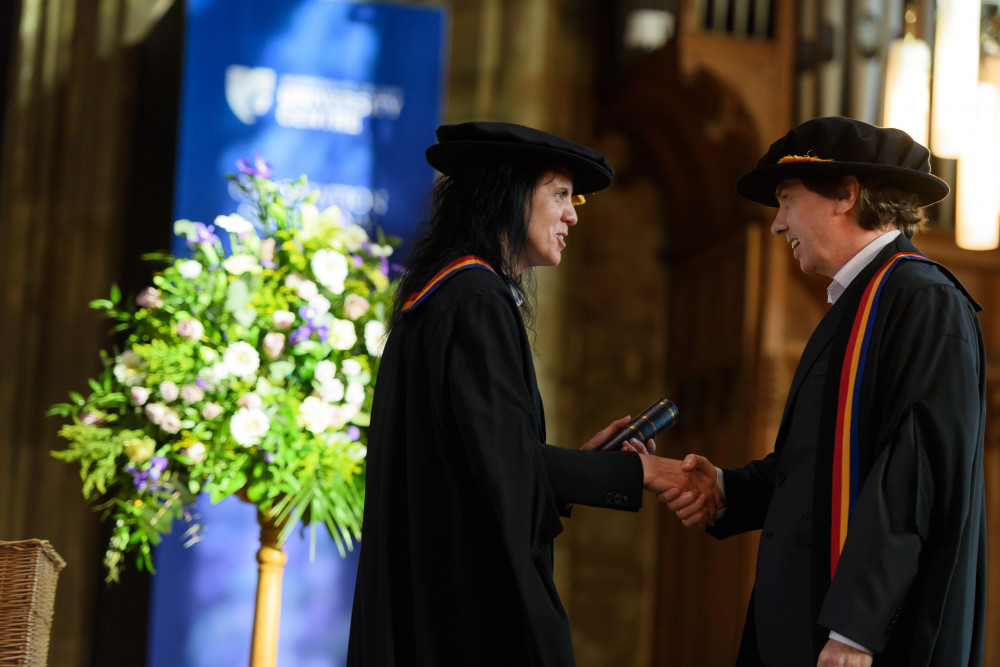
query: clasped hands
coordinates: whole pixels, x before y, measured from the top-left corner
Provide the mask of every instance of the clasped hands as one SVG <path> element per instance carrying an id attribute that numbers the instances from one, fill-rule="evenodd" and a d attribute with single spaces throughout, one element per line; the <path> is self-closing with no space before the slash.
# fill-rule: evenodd
<path id="1" fill-rule="evenodd" d="M 686 527 L 697 527 L 702 529 L 714 523 L 717 512 L 724 507 L 723 499 L 717 485 L 717 470 L 709 460 L 702 456 L 689 454 L 683 461 L 653 456 L 656 446 L 653 440 L 643 442 L 634 438 L 623 443 L 622 450 L 639 453 L 642 461 L 644 488 L 653 493 L 673 511 Z M 592 437 L 581 449 L 594 449 L 627 425 L 631 419 L 627 416 L 613 422 Z"/>

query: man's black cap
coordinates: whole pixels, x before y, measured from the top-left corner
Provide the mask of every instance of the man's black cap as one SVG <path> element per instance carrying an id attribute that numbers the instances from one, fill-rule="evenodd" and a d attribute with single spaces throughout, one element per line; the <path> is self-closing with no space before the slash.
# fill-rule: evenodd
<path id="1" fill-rule="evenodd" d="M 602 190 L 610 185 L 614 171 L 604 156 L 599 152 L 577 143 L 546 132 L 515 124 L 498 122 L 468 122 L 454 125 L 441 125 L 436 132 L 438 142 L 427 149 L 425 154 L 429 165 L 447 175 L 453 175 L 471 161 L 483 158 L 530 159 L 546 166 L 562 166 L 574 173 L 574 194 L 586 194 Z"/>
<path id="2" fill-rule="evenodd" d="M 948 195 L 949 187 L 945 182 L 930 173 L 929 150 L 902 131 L 892 128 L 882 128 L 844 117 L 821 117 L 804 122 L 773 143 L 754 169 L 742 176 L 736 183 L 737 192 L 749 200 L 769 206 L 779 206 L 774 194 L 777 185 L 784 180 L 806 176 L 830 176 L 851 175 L 873 178 L 876 184 L 916 193 L 922 207 L 937 202 Z"/>

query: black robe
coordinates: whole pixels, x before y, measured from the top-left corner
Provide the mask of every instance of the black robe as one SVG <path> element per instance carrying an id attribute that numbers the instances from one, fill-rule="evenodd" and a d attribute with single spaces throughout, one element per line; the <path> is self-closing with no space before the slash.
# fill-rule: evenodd
<path id="1" fill-rule="evenodd" d="M 986 541 L 983 461 L 986 367 L 983 338 L 976 314 L 980 308 L 945 268 L 919 260 L 901 261 L 887 278 L 877 309 L 861 387 L 859 407 L 859 493 L 832 582 L 830 544 L 832 451 L 841 371 L 850 331 L 864 291 L 875 272 L 895 253 L 918 251 L 907 239 L 898 236 L 856 277 L 813 332 L 795 373 L 773 453 L 740 469 L 724 470 L 727 507 L 725 515 L 709 532 L 719 538 L 753 529 L 762 529 L 755 582 L 738 664 L 755 664 L 757 651 L 767 665 L 813 665 L 831 629 L 875 651 L 875 665 L 951 667 L 982 664 L 985 614 Z"/>
<path id="2" fill-rule="evenodd" d="M 636 511 L 641 506 L 642 468 L 638 455 L 625 452 L 583 452 L 544 444 L 544 421 L 531 358 L 531 350 L 517 306 L 505 283 L 489 270 L 476 267 L 453 274 L 396 323 L 387 342 L 378 375 L 369 441 L 364 521 L 347 660 L 351 667 L 402 665 L 573 665 L 569 623 L 554 585 L 552 541 L 563 530 L 560 518 L 570 502 Z"/>

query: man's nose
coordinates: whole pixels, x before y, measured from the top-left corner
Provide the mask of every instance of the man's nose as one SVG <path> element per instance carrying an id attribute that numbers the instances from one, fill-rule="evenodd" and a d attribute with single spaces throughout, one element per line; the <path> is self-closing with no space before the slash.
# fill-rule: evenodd
<path id="1" fill-rule="evenodd" d="M 776 215 L 770 227 L 771 234 L 779 235 L 787 230 L 787 226 L 784 221 L 784 217 L 780 211 Z"/>

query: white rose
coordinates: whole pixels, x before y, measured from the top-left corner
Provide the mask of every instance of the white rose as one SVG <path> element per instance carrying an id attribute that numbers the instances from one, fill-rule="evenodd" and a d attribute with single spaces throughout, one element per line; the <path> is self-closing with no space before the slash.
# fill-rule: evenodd
<path id="1" fill-rule="evenodd" d="M 271 359 L 277 359 L 281 354 L 284 348 L 285 342 L 285 334 L 277 332 L 272 332 L 265 335 L 262 345 L 266 356 Z"/>
<path id="2" fill-rule="evenodd" d="M 343 374 L 349 377 L 357 375 L 361 372 L 362 368 L 361 364 L 356 359 L 346 359 L 341 364 L 341 370 Z"/>
<path id="3" fill-rule="evenodd" d="M 120 382 L 128 386 L 133 386 L 139 384 L 146 375 L 140 371 L 145 363 L 142 357 L 138 354 L 131 350 L 128 350 L 117 357 L 113 372 L 116 379 Z"/>
<path id="4" fill-rule="evenodd" d="M 203 442 L 194 442 L 182 452 L 195 463 L 199 463 L 203 461 L 205 457 L 206 448 Z"/>
<path id="5" fill-rule="evenodd" d="M 194 403 L 204 399 L 204 392 L 199 386 L 192 384 L 182 386 L 180 390 L 180 395 L 183 400 L 188 403 Z"/>
<path id="6" fill-rule="evenodd" d="M 314 254 L 310 264 L 316 279 L 334 294 L 341 294 L 344 290 L 344 281 L 348 274 L 348 262 L 345 255 L 334 250 L 326 249 L 321 249 Z"/>
<path id="7" fill-rule="evenodd" d="M 329 360 L 321 360 L 315 365 L 314 374 L 315 379 L 321 383 L 333 379 L 335 375 L 337 368 L 336 364 Z"/>
<path id="8" fill-rule="evenodd" d="M 298 296 L 307 302 L 318 295 L 318 288 L 314 282 L 310 280 L 301 280 L 296 287 L 296 292 Z"/>
<path id="9" fill-rule="evenodd" d="M 287 310 L 275 310 L 272 316 L 272 323 L 275 328 L 282 331 L 290 329 L 295 320 L 295 314 Z"/>
<path id="10" fill-rule="evenodd" d="M 182 277 L 188 280 L 192 280 L 198 277 L 202 271 L 202 264 L 196 260 L 185 260 L 178 263 L 177 266 L 178 271 Z"/>
<path id="11" fill-rule="evenodd" d="M 211 420 L 219 416 L 224 410 L 221 406 L 215 403 L 209 403 L 203 407 L 200 413 L 203 418 L 207 420 Z"/>
<path id="12" fill-rule="evenodd" d="M 298 416 L 300 424 L 309 431 L 315 434 L 321 433 L 329 427 L 332 423 L 333 412 L 330 405 L 326 404 L 320 399 L 314 396 L 310 396 L 303 400 L 300 406 Z"/>
<path id="13" fill-rule="evenodd" d="M 211 387 L 215 387 L 223 381 L 229 376 L 229 372 L 224 362 L 220 361 L 204 368 L 199 372 L 199 376 Z"/>
<path id="14" fill-rule="evenodd" d="M 159 425 L 167 411 L 167 408 L 161 404 L 155 403 L 150 403 L 145 405 L 144 412 L 147 418 L 154 424 Z"/>
<path id="15" fill-rule="evenodd" d="M 345 298 L 344 305 L 344 316 L 351 320 L 356 320 L 366 314 L 370 308 L 370 304 L 368 300 L 361 296 L 356 294 L 350 294 Z"/>
<path id="16" fill-rule="evenodd" d="M 164 381 L 159 384 L 158 391 L 162 399 L 168 403 L 176 400 L 179 395 L 179 389 L 176 384 L 170 381 Z"/>
<path id="17" fill-rule="evenodd" d="M 240 397 L 237 401 L 237 405 L 248 410 L 260 410 L 262 404 L 262 400 L 261 396 L 253 392 L 248 392 Z"/>
<path id="18" fill-rule="evenodd" d="M 175 411 L 168 408 L 164 412 L 158 424 L 165 432 L 173 434 L 178 432 L 181 428 L 181 420 Z"/>
<path id="19" fill-rule="evenodd" d="M 349 224 L 344 227 L 343 232 L 345 247 L 349 252 L 356 252 L 369 237 L 364 228 L 355 224 Z"/>
<path id="20" fill-rule="evenodd" d="M 254 376 L 260 365 L 260 358 L 256 349 L 248 343 L 241 341 L 229 345 L 223 355 L 223 364 L 230 375 L 247 379 Z"/>
<path id="21" fill-rule="evenodd" d="M 268 416 L 261 410 L 252 410 L 245 408 L 241 408 L 230 418 L 230 433 L 234 441 L 241 445 L 246 447 L 258 444 L 267 432 L 270 425 Z"/>
<path id="22" fill-rule="evenodd" d="M 345 395 L 345 401 L 349 404 L 359 406 L 363 404 L 365 399 L 365 389 L 363 385 L 357 382 L 351 382 L 348 386 Z"/>
<path id="23" fill-rule="evenodd" d="M 358 411 L 357 407 L 349 404 L 331 406 L 331 427 L 337 429 L 342 428 Z"/>
<path id="24" fill-rule="evenodd" d="M 233 255 L 223 260 L 223 266 L 231 275 L 240 275 L 244 273 L 260 273 L 262 269 L 256 257 L 249 255 Z"/>
<path id="25" fill-rule="evenodd" d="M 308 306 L 314 309 L 317 315 L 322 315 L 330 311 L 331 305 L 330 300 L 320 294 L 318 294 L 308 301 Z"/>
<path id="26" fill-rule="evenodd" d="M 364 329 L 364 336 L 367 351 L 373 356 L 381 357 L 384 347 L 384 342 L 385 328 L 383 324 L 375 319 L 366 323 Z"/>
<path id="27" fill-rule="evenodd" d="M 336 403 L 343 399 L 345 394 L 345 390 L 343 382 L 338 379 L 334 378 L 321 383 L 317 389 L 317 392 L 324 401 L 328 403 Z"/>
<path id="28" fill-rule="evenodd" d="M 177 322 L 177 335 L 188 340 L 200 340 L 204 334 L 204 327 L 198 319 L 191 318 Z"/>
<path id="29" fill-rule="evenodd" d="M 150 394 L 150 390 L 144 387 L 138 386 L 132 386 L 130 392 L 130 399 L 133 405 L 140 406 L 144 405 L 147 401 Z"/>
<path id="30" fill-rule="evenodd" d="M 333 349 L 342 350 L 347 350 L 352 348 L 357 342 L 357 335 L 353 323 L 347 320 L 342 320 L 334 318 L 330 324 L 329 337 L 328 341 Z"/>
<path id="31" fill-rule="evenodd" d="M 247 220 L 238 214 L 234 213 L 225 216 L 221 215 L 215 217 L 214 224 L 232 234 L 241 235 L 250 233 L 254 231 L 253 225 Z"/>

